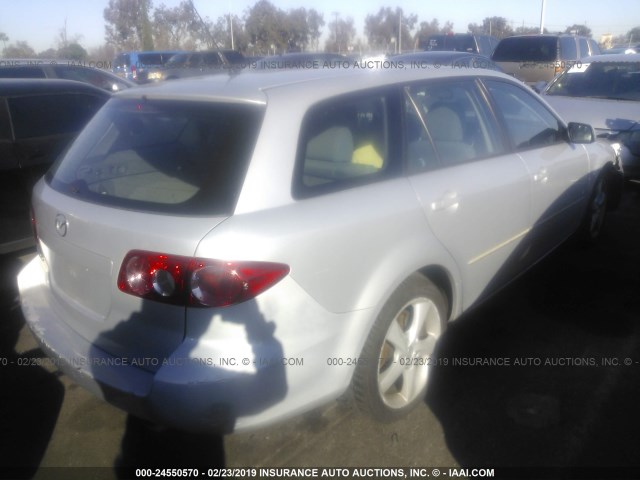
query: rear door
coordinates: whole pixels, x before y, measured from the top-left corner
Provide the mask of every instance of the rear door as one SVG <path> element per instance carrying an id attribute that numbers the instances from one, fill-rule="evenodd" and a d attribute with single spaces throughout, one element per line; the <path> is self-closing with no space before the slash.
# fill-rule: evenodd
<path id="1" fill-rule="evenodd" d="M 508 150 L 482 93 L 474 80 L 468 80 L 443 83 L 429 82 L 410 86 L 406 91 L 406 151 L 411 183 L 417 194 L 432 231 L 457 261 L 462 277 L 464 308 L 468 307 L 480 297 L 498 288 L 520 271 L 527 250 L 526 245 L 530 224 L 530 193 L 527 169 L 522 159 Z"/>

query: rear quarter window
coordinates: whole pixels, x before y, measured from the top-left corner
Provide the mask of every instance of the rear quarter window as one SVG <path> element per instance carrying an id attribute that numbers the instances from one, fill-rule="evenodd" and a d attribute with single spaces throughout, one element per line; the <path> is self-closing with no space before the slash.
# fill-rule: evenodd
<path id="1" fill-rule="evenodd" d="M 396 104 L 383 92 L 336 98 L 317 105 L 311 108 L 304 119 L 299 144 L 297 165 L 294 184 L 294 196 L 300 197 L 311 196 L 331 191 L 339 190 L 386 178 L 396 171 L 399 162 L 393 162 L 394 153 L 391 138 L 395 135 L 389 120 Z"/>
<path id="2" fill-rule="evenodd" d="M 96 116 L 73 144 L 65 156 L 59 160 L 49 174 L 48 179 L 54 189 L 97 203 L 145 211 L 200 215 L 232 213 L 257 137 L 263 115 L 263 107 L 239 104 L 209 104 L 147 100 L 113 99 Z"/>

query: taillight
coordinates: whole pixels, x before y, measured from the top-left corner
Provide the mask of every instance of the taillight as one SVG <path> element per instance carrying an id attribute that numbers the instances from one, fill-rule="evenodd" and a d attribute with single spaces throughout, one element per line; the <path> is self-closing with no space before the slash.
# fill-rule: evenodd
<path id="1" fill-rule="evenodd" d="M 121 291 L 146 299 L 178 305 L 188 305 L 198 307 L 219 307 L 232 305 L 252 299 L 274 285 L 289 273 L 289 267 L 283 264 L 268 262 L 231 262 L 218 260 L 194 258 L 136 250 L 128 253 L 123 260 L 118 277 L 118 286 Z"/>
<path id="2" fill-rule="evenodd" d="M 130 70 L 131 68 L 131 74 L 133 79 L 136 79 L 137 77 L 137 69 L 135 65 L 131 65 Z"/>

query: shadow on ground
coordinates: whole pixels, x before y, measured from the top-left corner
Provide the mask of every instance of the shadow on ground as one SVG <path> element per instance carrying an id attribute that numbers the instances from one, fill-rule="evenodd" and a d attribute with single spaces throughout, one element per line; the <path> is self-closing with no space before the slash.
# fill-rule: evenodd
<path id="1" fill-rule="evenodd" d="M 624 196 L 625 211 L 609 215 L 603 240 L 591 249 L 567 244 L 490 301 L 456 321 L 442 338 L 438 354 L 440 365 L 434 369 L 427 402 L 443 425 L 449 450 L 462 466 L 573 467 L 639 466 L 640 394 L 640 190 L 630 187 Z"/>
<path id="2" fill-rule="evenodd" d="M 56 424 L 64 396 L 64 388 L 57 375 L 41 367 L 44 356 L 39 349 L 20 353 L 16 351 L 20 331 L 24 325 L 24 320 L 20 311 L 15 277 L 22 265 L 16 256 L 0 256 L 0 272 L 2 272 L 0 295 L 0 309 L 3 313 L 0 324 L 0 478 L 31 478 L 36 472 L 43 457 Z"/>

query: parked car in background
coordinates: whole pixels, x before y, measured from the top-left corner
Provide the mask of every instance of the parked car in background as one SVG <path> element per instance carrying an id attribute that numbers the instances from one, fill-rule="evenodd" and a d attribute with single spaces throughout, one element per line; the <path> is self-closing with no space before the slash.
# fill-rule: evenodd
<path id="1" fill-rule="evenodd" d="M 593 39 L 585 37 L 565 34 L 554 35 L 550 34 L 540 34 L 536 35 L 520 35 L 503 38 L 496 47 L 491 58 L 507 73 L 532 86 L 541 81 L 548 82 L 567 67 L 577 63 L 586 56 L 600 54 L 600 50 L 597 44 Z"/>
<path id="2" fill-rule="evenodd" d="M 480 54 L 485 56 L 490 57 L 498 43 L 498 39 L 489 35 L 461 34 L 437 34 L 429 36 L 425 39 L 420 41 L 419 47 L 426 51 L 455 51 Z"/>
<path id="3" fill-rule="evenodd" d="M 137 83 L 146 83 L 149 81 L 147 77 L 149 70 L 161 67 L 171 58 L 176 54 L 183 52 L 179 50 L 167 50 L 165 51 L 136 51 L 124 52 L 117 55 L 113 61 L 113 72 L 117 75 Z"/>
<path id="4" fill-rule="evenodd" d="M 594 56 L 583 60 L 583 62 L 568 69 L 547 86 L 543 93 L 546 100 L 567 120 L 578 120 L 590 123 L 595 129 L 598 136 L 620 145 L 622 168 L 627 179 L 640 179 L 640 54 L 619 54 Z"/>
<path id="5" fill-rule="evenodd" d="M 401 54 L 390 57 L 390 60 L 397 61 L 402 61 L 405 66 L 413 67 L 432 68 L 448 67 L 474 69 L 487 69 L 502 72 L 501 68 L 489 58 L 483 55 L 463 52 L 441 51 L 427 51 L 425 52 L 418 52 Z"/>
<path id="6" fill-rule="evenodd" d="M 0 66 L 0 78 L 41 78 L 73 80 L 87 83 L 111 92 L 119 91 L 137 85 L 132 82 L 103 69 L 79 65 L 70 60 L 47 60 L 35 59 L 33 60 L 23 60 L 12 62 L 8 62 Z"/>
<path id="7" fill-rule="evenodd" d="M 225 73 L 121 92 L 105 105 L 33 191 L 34 222 L 41 254 L 22 269 L 18 281 L 24 317 L 43 349 L 76 382 L 135 415 L 193 431 L 228 431 L 262 426 L 331 401 L 352 387 L 359 407 L 378 419 L 394 419 L 423 403 L 436 345 L 448 322 L 496 292 L 577 232 L 591 239 L 599 234 L 605 214 L 615 153 L 609 145 L 594 142 L 593 128 L 581 123 L 565 124 L 539 96 L 513 78 L 492 70 L 448 69 L 354 69 Z"/>
<path id="8" fill-rule="evenodd" d="M 50 166 L 53 161 L 110 96 L 106 91 L 84 83 L 61 80 L 7 79 L 0 79 L 0 255 L 34 245 L 29 212 L 31 188 Z"/>
<path id="9" fill-rule="evenodd" d="M 614 47 L 601 51 L 601 54 L 633 54 L 638 53 L 638 49 L 631 47 L 624 46 L 620 46 L 618 47 Z"/>
<path id="10" fill-rule="evenodd" d="M 147 74 L 147 81 L 158 81 L 200 76 L 218 73 L 232 69 L 242 69 L 247 65 L 244 57 L 240 52 L 233 50 L 216 50 L 214 51 L 182 52 L 174 56 L 161 68 L 150 69 Z"/>

